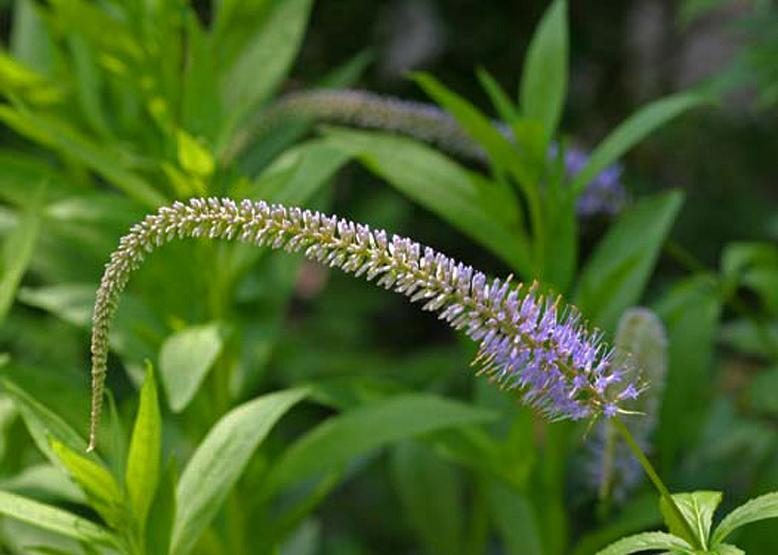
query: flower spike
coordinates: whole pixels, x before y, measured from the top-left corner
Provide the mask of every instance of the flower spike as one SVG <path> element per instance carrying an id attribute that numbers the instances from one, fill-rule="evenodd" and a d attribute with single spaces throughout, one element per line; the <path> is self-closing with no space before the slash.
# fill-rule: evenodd
<path id="1" fill-rule="evenodd" d="M 110 257 L 97 292 L 93 315 L 92 342 L 92 401 L 89 449 L 95 449 L 97 426 L 101 412 L 107 363 L 109 328 L 118 305 L 119 297 L 133 271 L 139 267 L 146 254 L 174 239 L 208 237 L 303 253 L 309 259 L 365 278 L 422 304 L 424 310 L 439 312 L 439 317 L 480 344 L 476 366 L 502 387 L 518 391 L 523 401 L 553 420 L 594 418 L 600 415 L 612 416 L 620 411 L 618 403 L 635 386 L 624 381 L 627 374 L 597 331 L 588 331 L 574 307 L 562 307 L 559 299 L 547 300 L 538 291 L 538 285 L 512 284 L 512 278 L 488 280 L 486 275 L 414 241 L 333 216 L 299 208 L 244 200 L 239 203 L 227 198 L 197 198 L 167 206 L 133 226 Z"/>

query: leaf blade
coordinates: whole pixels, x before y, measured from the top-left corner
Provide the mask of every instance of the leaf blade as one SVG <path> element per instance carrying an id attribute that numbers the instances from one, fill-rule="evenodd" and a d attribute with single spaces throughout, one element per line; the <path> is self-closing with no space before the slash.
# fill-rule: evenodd
<path id="1" fill-rule="evenodd" d="M 721 492 L 711 491 L 697 491 L 690 493 L 673 494 L 672 498 L 694 534 L 694 538 L 684 538 L 688 541 L 697 543 L 707 550 L 708 538 L 713 515 L 722 498 Z M 660 501 L 660 509 L 671 532 L 680 537 L 685 537 L 687 533 L 686 527 L 676 521 L 676 517 L 664 496 Z"/>
<path id="2" fill-rule="evenodd" d="M 582 192 L 588 183 L 635 145 L 656 129 L 689 109 L 703 105 L 708 101 L 707 97 L 692 93 L 679 93 L 650 103 L 642 107 L 623 122 L 615 129 L 595 148 L 586 164 L 571 182 L 570 186 L 577 196 Z"/>
<path id="3" fill-rule="evenodd" d="M 390 443 L 432 431 L 488 420 L 494 416 L 492 412 L 429 394 L 404 394 L 363 406 L 327 420 L 306 434 L 286 450 L 274 465 L 267 480 L 267 489 L 272 492 L 299 480 L 333 469 L 357 456 Z"/>
<path id="4" fill-rule="evenodd" d="M 170 408 L 174 412 L 180 412 L 185 409 L 194 397 L 211 367 L 221 353 L 223 346 L 223 339 L 218 322 L 188 327 L 169 336 L 164 342 L 160 350 L 159 359 L 160 374 Z"/>
<path id="5" fill-rule="evenodd" d="M 121 527 L 123 512 L 123 494 L 111 473 L 101 464 L 72 450 L 64 444 L 56 440 L 52 440 L 52 449 L 73 480 L 77 483 L 87 496 L 92 507 L 113 527 Z"/>
<path id="6" fill-rule="evenodd" d="M 531 267 L 528 239 L 518 223 L 518 217 L 510 212 L 516 203 L 501 195 L 490 182 L 485 182 L 452 160 L 433 149 L 409 139 L 376 132 L 356 131 L 328 128 L 325 132 L 328 142 L 356 156 L 367 168 L 415 202 L 447 221 L 454 227 L 492 252 L 523 275 L 531 276 Z"/>
<path id="7" fill-rule="evenodd" d="M 189 552 L 203 531 L 215 516 L 228 493 L 235 484 L 254 451 L 280 417 L 308 394 L 307 389 L 293 389 L 265 395 L 235 408 L 216 423 L 194 453 L 183 472 L 176 490 L 176 504 L 177 510 L 174 525 L 171 554 L 181 555 Z M 259 424 L 254 423 L 261 419 Z"/>
<path id="8" fill-rule="evenodd" d="M 671 534 L 660 532 L 644 532 L 620 540 L 599 551 L 596 555 L 627 555 L 653 549 L 675 550 L 679 550 L 683 553 L 691 554 L 693 552 L 691 547 L 686 541 Z"/>
<path id="9" fill-rule="evenodd" d="M 773 492 L 755 498 L 736 508 L 725 516 L 715 530 L 713 535 L 712 542 L 714 546 L 718 546 L 735 529 L 750 523 L 765 519 L 778 518 L 778 492 Z"/>
<path id="10" fill-rule="evenodd" d="M 543 145 L 547 145 L 557 129 L 563 111 L 567 88 L 568 42 L 567 4 L 565 0 L 555 0 L 546 11 L 532 39 L 526 57 L 521 80 L 520 95 L 520 105 L 525 117 L 542 122 L 544 131 Z"/>
<path id="11" fill-rule="evenodd" d="M 575 304 L 598 325 L 607 330 L 613 329 L 621 313 L 629 306 L 637 304 L 656 262 L 662 245 L 682 204 L 683 196 L 680 192 L 672 191 L 644 199 L 622 215 L 596 247 L 582 271 L 575 297 Z"/>
<path id="12" fill-rule="evenodd" d="M 4 320 L 10 309 L 19 285 L 33 254 L 34 248 L 38 238 L 41 226 L 41 216 L 39 212 L 40 206 L 41 188 L 33 201 L 23 213 L 15 229 L 7 238 L 4 245 L 3 268 L 2 276 L 0 276 L 0 323 Z"/>
<path id="13" fill-rule="evenodd" d="M 158 397 L 153 368 L 148 362 L 145 381 L 140 394 L 140 401 L 130 444 L 125 475 L 125 482 L 132 510 L 141 531 L 145 529 L 147 515 L 155 494 L 159 480 L 159 473 L 161 446 L 161 419 L 158 401 Z"/>
<path id="14" fill-rule="evenodd" d="M 0 491 L 0 514 L 34 525 L 71 538 L 89 543 L 112 544 L 118 543 L 116 538 L 106 529 L 96 523 L 55 507 L 4 491 Z"/>

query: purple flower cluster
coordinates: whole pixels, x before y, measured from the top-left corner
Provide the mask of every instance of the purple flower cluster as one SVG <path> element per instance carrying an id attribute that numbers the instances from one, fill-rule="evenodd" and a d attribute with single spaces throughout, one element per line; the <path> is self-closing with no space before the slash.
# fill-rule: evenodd
<path id="1" fill-rule="evenodd" d="M 340 218 L 302 209 L 245 200 L 237 203 L 229 199 L 194 199 L 185 204 L 179 201 L 148 216 L 121 239 L 104 272 L 93 313 L 92 358 L 92 417 L 89 448 L 93 447 L 101 407 L 107 360 L 109 327 L 118 304 L 118 298 L 132 271 L 139 267 L 146 253 L 176 238 L 204 238 L 230 240 L 294 252 L 301 252 L 309 259 L 360 276 L 409 297 L 412 302 L 423 302 L 423 310 L 439 311 L 440 317 L 481 344 L 476 364 L 504 388 L 517 390 L 525 402 L 552 419 L 580 419 L 599 416 L 614 417 L 621 401 L 637 397 L 639 389 L 625 379 L 627 372 L 597 331 L 590 332 L 574 308 L 561 306 L 561 299 L 546 300 L 536 286 L 513 285 L 511 278 L 488 280 L 485 274 L 416 242 Z"/>
<path id="2" fill-rule="evenodd" d="M 600 214 L 614 215 L 621 211 L 627 200 L 627 194 L 620 180 L 623 168 L 618 164 L 614 164 L 601 172 L 588 184 L 578 199 L 576 209 L 579 216 L 590 217 Z M 580 149 L 568 148 L 565 153 L 565 167 L 568 178 L 573 178 L 582 170 L 588 161 L 589 155 Z"/>
<path id="3" fill-rule="evenodd" d="M 616 361 L 615 352 L 605 344 L 600 333 L 587 330 L 578 312 L 571 307 L 560 310 L 560 298 L 553 301 L 538 294 L 534 285 L 522 297 L 518 288 L 510 292 L 497 310 L 497 321 L 488 320 L 480 325 L 474 321 L 468 333 L 472 339 L 482 342 L 478 359 L 484 364 L 482 371 L 487 372 L 503 387 L 519 391 L 525 403 L 538 409 L 550 419 L 584 419 L 601 413 L 608 417 L 615 416 L 619 410 L 618 403 L 623 400 L 636 398 L 640 392 L 634 383 L 622 384 L 626 372 Z M 500 319 L 509 320 L 512 333 L 499 333 L 508 326 L 498 324 Z"/>

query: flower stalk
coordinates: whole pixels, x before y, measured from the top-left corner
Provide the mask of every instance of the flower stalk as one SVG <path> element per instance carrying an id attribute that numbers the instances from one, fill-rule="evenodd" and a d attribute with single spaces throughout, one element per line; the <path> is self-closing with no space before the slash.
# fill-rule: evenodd
<path id="1" fill-rule="evenodd" d="M 684 527 L 687 536 L 695 543 L 694 547 L 697 549 L 703 549 L 696 540 L 696 536 L 689 523 L 674 500 L 671 493 L 659 476 L 643 451 L 637 443 L 628 428 L 616 415 L 611 421 L 643 468 L 652 483 L 670 508 L 678 522 Z"/>

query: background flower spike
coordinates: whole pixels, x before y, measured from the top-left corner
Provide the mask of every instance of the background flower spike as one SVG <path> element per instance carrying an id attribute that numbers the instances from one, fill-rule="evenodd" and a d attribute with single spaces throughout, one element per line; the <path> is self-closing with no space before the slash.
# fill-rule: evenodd
<path id="1" fill-rule="evenodd" d="M 620 319 L 614 342 L 618 356 L 627 358 L 630 363 L 625 366 L 629 372 L 626 379 L 637 391 L 622 390 L 622 395 L 630 396 L 639 393 L 644 393 L 632 399 L 624 397 L 620 405 L 623 412 L 638 415 L 623 421 L 642 450 L 650 455 L 653 434 L 664 388 L 667 365 L 667 338 L 664 326 L 656 314 L 648 308 L 635 307 L 626 310 Z M 587 459 L 588 477 L 591 487 L 598 492 L 598 497 L 605 502 L 612 500 L 619 503 L 625 500 L 630 491 L 642 481 L 643 474 L 640 464 L 633 456 L 628 446 L 622 441 L 613 425 L 607 421 L 602 421 L 597 424 L 591 441 L 587 445 Z"/>

